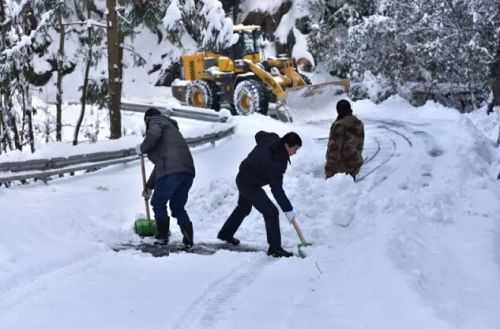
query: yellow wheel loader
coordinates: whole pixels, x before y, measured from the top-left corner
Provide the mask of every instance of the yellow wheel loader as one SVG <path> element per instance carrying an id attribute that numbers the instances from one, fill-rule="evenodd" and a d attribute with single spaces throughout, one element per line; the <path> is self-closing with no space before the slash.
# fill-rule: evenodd
<path id="1" fill-rule="evenodd" d="M 209 51 L 183 55 L 181 59 L 181 79 L 177 79 L 171 84 L 173 96 L 182 103 L 196 107 L 209 108 L 218 111 L 222 104 L 228 105 L 233 114 L 248 115 L 256 112 L 267 114 L 270 102 L 285 106 L 289 92 L 295 90 L 301 90 L 305 98 L 309 94 L 302 89 L 310 83 L 309 79 L 298 72 L 292 59 L 284 57 L 270 57 L 265 60 L 261 59 L 259 46 L 260 32 L 260 26 L 252 26 L 236 25 L 233 32 L 238 35 L 238 40 L 233 46 L 218 53 Z M 342 88 L 342 92 L 348 92 L 349 80 L 331 82 Z"/>

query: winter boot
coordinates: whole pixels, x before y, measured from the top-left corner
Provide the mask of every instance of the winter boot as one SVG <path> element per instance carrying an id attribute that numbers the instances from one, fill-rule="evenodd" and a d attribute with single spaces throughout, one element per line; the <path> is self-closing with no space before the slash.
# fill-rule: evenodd
<path id="1" fill-rule="evenodd" d="M 194 245 L 193 236 L 194 232 L 193 231 L 193 227 L 192 222 L 187 223 L 189 224 L 179 225 L 181 232 L 183 235 L 183 244 L 187 247 L 191 247 Z"/>
<path id="2" fill-rule="evenodd" d="M 240 244 L 240 240 L 233 237 L 226 237 L 222 235 L 220 232 L 217 236 L 218 239 L 226 242 L 233 245 L 238 245 Z"/>
<path id="3" fill-rule="evenodd" d="M 168 244 L 169 242 L 169 233 L 170 219 L 168 218 L 166 219 L 157 219 L 156 222 L 157 233 L 154 238 L 156 238 L 158 243 L 163 244 Z"/>
<path id="4" fill-rule="evenodd" d="M 269 256 L 278 257 L 290 257 L 294 254 L 285 250 L 280 246 L 278 247 L 269 247 L 267 255 L 268 254 Z"/>

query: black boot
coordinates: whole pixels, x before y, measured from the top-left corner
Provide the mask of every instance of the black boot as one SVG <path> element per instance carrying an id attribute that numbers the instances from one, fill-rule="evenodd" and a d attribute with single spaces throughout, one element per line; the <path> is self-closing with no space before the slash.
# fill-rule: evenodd
<path id="1" fill-rule="evenodd" d="M 269 247 L 267 255 L 268 254 L 269 256 L 278 257 L 290 257 L 294 254 L 285 250 L 280 246 L 278 247 Z"/>
<path id="2" fill-rule="evenodd" d="M 169 240 L 169 231 L 170 219 L 168 218 L 166 219 L 157 219 L 156 222 L 157 233 L 155 237 L 158 241 L 158 243 L 163 244 L 168 244 Z"/>
<path id="3" fill-rule="evenodd" d="M 240 240 L 233 237 L 234 236 L 228 237 L 224 237 L 226 236 L 221 235 L 220 231 L 219 234 L 217 236 L 218 239 L 226 242 L 233 245 L 238 245 L 240 244 Z"/>
<path id="4" fill-rule="evenodd" d="M 183 235 L 183 244 L 187 247 L 191 247 L 194 245 L 193 236 L 194 232 L 193 231 L 193 227 L 192 222 L 188 222 L 190 223 L 183 225 L 179 225 L 181 232 Z"/>

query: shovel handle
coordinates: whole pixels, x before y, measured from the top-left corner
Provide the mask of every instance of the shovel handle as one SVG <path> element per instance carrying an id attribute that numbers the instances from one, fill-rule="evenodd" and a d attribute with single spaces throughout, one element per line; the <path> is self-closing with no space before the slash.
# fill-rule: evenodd
<path id="1" fill-rule="evenodd" d="M 307 244 L 307 243 L 304 237 L 300 227 L 297 222 L 295 218 L 293 218 L 291 222 L 295 229 L 300 240 L 303 245 Z"/>
<path id="2" fill-rule="evenodd" d="M 145 166 L 144 155 L 140 153 L 141 174 L 142 174 L 143 191 L 147 190 L 146 189 L 146 177 Z M 148 201 L 149 200 L 145 198 L 144 197 L 147 220 L 151 221 L 150 211 Z"/>

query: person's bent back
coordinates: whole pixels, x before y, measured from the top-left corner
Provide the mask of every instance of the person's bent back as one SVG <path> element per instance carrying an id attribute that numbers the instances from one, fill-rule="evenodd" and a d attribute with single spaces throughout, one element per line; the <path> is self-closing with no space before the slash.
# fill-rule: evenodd
<path id="1" fill-rule="evenodd" d="M 217 238 L 232 244 L 239 244 L 239 240 L 233 237 L 244 219 L 251 211 L 253 206 L 263 215 L 266 228 L 267 239 L 269 246 L 268 255 L 279 257 L 289 257 L 294 255 L 281 247 L 281 238 L 279 222 L 279 212 L 262 187 L 269 184 L 274 197 L 290 223 L 294 216 L 293 208 L 283 189 L 283 177 L 291 156 L 295 154 L 302 144 L 300 137 L 292 131 L 280 138 L 277 134 L 260 131 L 255 135 L 256 145 L 240 165 L 239 172 L 236 178 L 236 183 L 239 193 L 238 204 L 224 224 L 218 234 Z"/>

